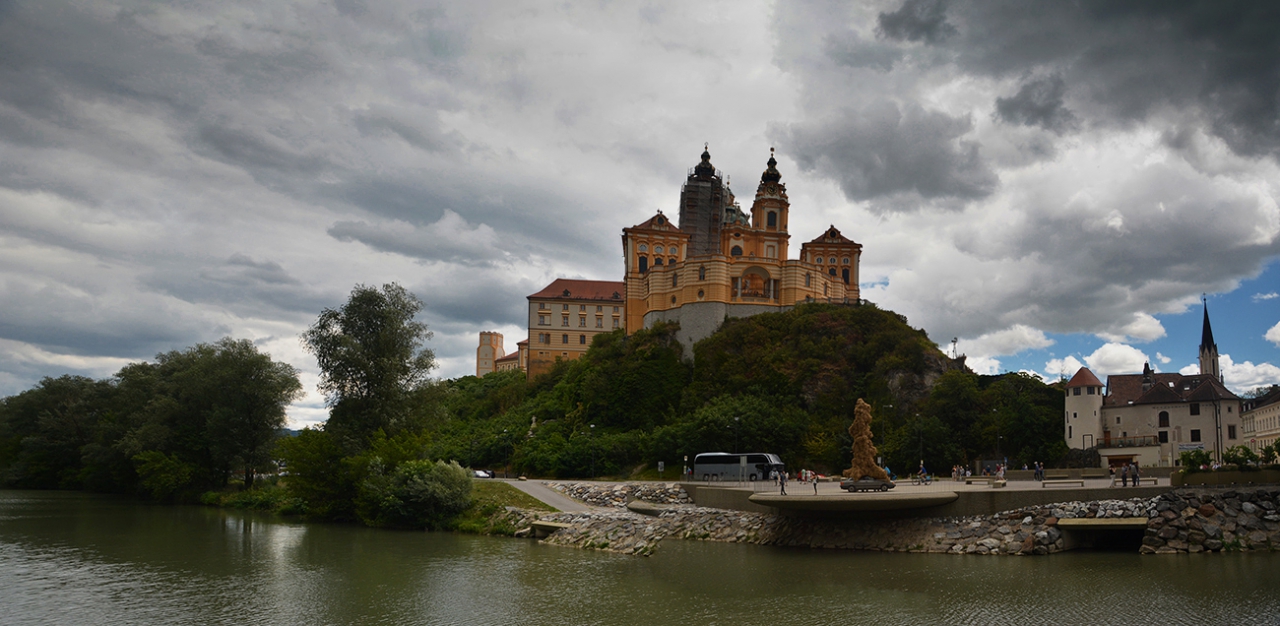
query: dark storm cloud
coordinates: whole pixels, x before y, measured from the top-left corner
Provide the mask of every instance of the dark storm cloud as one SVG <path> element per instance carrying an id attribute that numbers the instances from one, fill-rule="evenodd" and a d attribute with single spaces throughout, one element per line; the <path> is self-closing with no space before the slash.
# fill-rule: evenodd
<path id="1" fill-rule="evenodd" d="M 473 227 L 449 210 L 439 221 L 421 228 L 402 222 L 372 224 L 362 221 L 339 221 L 329 228 L 328 234 L 341 242 L 358 241 L 376 250 L 394 253 L 427 261 L 439 261 L 477 267 L 493 267 L 506 258 L 492 229 L 484 226 Z"/>
<path id="2" fill-rule="evenodd" d="M 153 270 L 140 278 L 140 283 L 155 292 L 195 305 L 214 305 L 244 317 L 268 319 L 279 318 L 305 319 L 315 314 L 335 298 L 336 294 L 307 285 L 292 275 L 277 262 L 256 260 L 242 253 L 236 253 L 226 260 L 203 259 L 193 258 L 167 264 Z"/>
<path id="3" fill-rule="evenodd" d="M 824 42 L 825 54 L 838 64 L 851 67 L 872 69 L 884 72 L 891 70 L 895 64 L 903 58 L 904 53 L 895 46 L 864 40 L 855 33 L 848 32 L 829 35 Z"/>
<path id="4" fill-rule="evenodd" d="M 890 13 L 882 13 L 877 17 L 878 33 L 890 38 L 914 42 L 923 41 L 930 44 L 939 43 L 956 34 L 957 29 L 946 20 L 946 6 L 943 0 L 907 0 L 898 10 Z"/>
<path id="5" fill-rule="evenodd" d="M 1016 94 L 1007 98 L 996 98 L 996 117 L 1008 123 L 1029 126 L 1037 126 L 1061 134 L 1075 128 L 1079 120 L 1064 104 L 1065 83 L 1059 75 L 1029 80 L 1023 83 Z"/>
<path id="6" fill-rule="evenodd" d="M 970 119 L 927 110 L 915 103 L 898 104 L 887 100 L 876 100 L 860 110 L 844 109 L 829 117 L 795 124 L 778 130 L 783 143 L 803 170 L 815 172 L 838 181 L 845 194 L 855 200 L 902 196 L 926 200 L 975 199 L 991 194 L 998 182 L 996 175 L 981 157 L 978 144 L 961 138 L 973 128 Z"/>
<path id="7" fill-rule="evenodd" d="M 1072 3 L 970 2 L 951 4 L 948 13 L 959 22 L 959 35 L 946 43 L 955 51 L 955 62 L 965 71 L 1001 76 L 1039 69 L 1060 74 L 1068 91 L 1088 109 L 1075 111 L 1091 124 L 1127 123 L 1167 114 L 1170 109 L 1204 124 L 1241 155 L 1280 155 L 1280 48 L 1280 4 L 1272 2 L 1095 2 Z"/>

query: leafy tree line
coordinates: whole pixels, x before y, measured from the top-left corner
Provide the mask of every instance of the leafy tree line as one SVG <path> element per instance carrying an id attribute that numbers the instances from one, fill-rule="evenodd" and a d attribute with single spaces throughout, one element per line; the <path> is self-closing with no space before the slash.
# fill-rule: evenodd
<path id="1" fill-rule="evenodd" d="M 558 363 L 549 373 L 528 381 L 520 371 L 434 382 L 429 376 L 435 362 L 426 325 L 415 320 L 423 302 L 398 285 L 357 286 L 344 306 L 323 311 L 301 339 L 317 360 L 330 415 L 326 423 L 273 444 L 272 435 L 283 423 L 283 407 L 300 392 L 295 371 L 256 352 L 248 342 L 229 340 L 157 356 L 156 363 L 132 364 L 106 382 L 72 377 L 49 380 L 0 404 L 0 449 L 5 485 L 140 491 L 157 498 L 176 498 L 226 486 L 235 474 L 249 487 L 274 452 L 287 474 L 280 489 L 293 510 L 318 518 L 357 521 L 378 526 L 437 527 L 470 504 L 470 477 L 463 467 L 509 468 L 523 474 L 560 478 L 625 474 L 664 460 L 673 478 L 684 459 L 705 451 L 767 451 L 781 454 L 789 465 L 834 473 L 848 466 L 853 403 L 864 397 L 874 408 L 873 433 L 887 463 L 903 471 L 923 460 L 933 468 L 1003 456 L 1014 462 L 1057 461 L 1066 453 L 1060 430 L 1062 389 L 1026 375 L 977 376 L 942 355 L 922 330 L 911 328 L 902 316 L 873 306 L 804 305 L 788 312 L 726 320 L 718 332 L 695 345 L 692 364 L 675 338 L 676 327 L 660 324 L 627 337 L 621 330 L 598 336 L 582 359 Z"/>
<path id="2" fill-rule="evenodd" d="M 284 407 L 302 392 L 295 369 L 258 351 L 249 340 L 227 339 L 158 355 L 154 362 L 130 363 L 106 381 L 76 376 L 46 378 L 30 390 L 0 400 L 0 482 L 9 487 L 51 489 L 81 489 L 111 492 L 139 492 L 157 499 L 179 498 L 226 486 L 234 477 L 251 487 L 259 471 L 272 468 L 273 442 L 285 421 Z"/>
<path id="3" fill-rule="evenodd" d="M 688 364 L 670 326 L 660 324 L 627 337 L 622 331 L 597 336 L 586 355 L 528 383 L 518 371 L 441 382 L 444 419 L 429 426 L 425 441 L 434 457 L 456 459 L 473 467 L 509 467 L 517 472 L 540 476 L 571 477 L 624 474 L 636 466 L 664 461 L 674 476 L 686 456 L 708 451 L 767 451 L 780 453 L 789 466 L 835 472 L 849 465 L 851 442 L 847 432 L 857 397 L 865 398 L 874 408 L 873 433 L 886 463 L 902 471 L 916 468 L 922 458 L 931 469 L 1001 457 L 1016 465 L 1038 461 L 1057 465 L 1067 453 L 1061 427 L 1062 389 L 1029 375 L 978 376 L 948 361 L 921 330 L 912 329 L 900 315 L 871 306 L 849 307 L 813 304 L 787 312 L 726 320 L 720 331 L 695 345 L 695 364 Z"/>

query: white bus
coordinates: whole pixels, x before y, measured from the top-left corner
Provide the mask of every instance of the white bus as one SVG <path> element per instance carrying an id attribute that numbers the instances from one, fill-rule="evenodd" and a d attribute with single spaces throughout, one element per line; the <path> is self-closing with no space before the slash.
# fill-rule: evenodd
<path id="1" fill-rule="evenodd" d="M 776 454 L 766 453 L 729 453 L 718 452 L 699 454 L 695 456 L 693 468 L 693 480 L 713 481 L 768 480 L 772 471 L 783 472 L 786 467 Z"/>

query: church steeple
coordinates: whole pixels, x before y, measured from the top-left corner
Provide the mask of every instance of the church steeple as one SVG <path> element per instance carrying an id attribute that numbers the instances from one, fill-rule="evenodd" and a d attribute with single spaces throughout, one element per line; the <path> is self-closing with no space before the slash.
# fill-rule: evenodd
<path id="1" fill-rule="evenodd" d="M 1199 348 L 1199 367 L 1201 375 L 1210 375 L 1219 381 L 1223 382 L 1219 366 L 1219 359 L 1218 350 L 1213 338 L 1212 330 L 1207 309 L 1207 299 L 1201 298 L 1204 306 L 1201 344 Z"/>

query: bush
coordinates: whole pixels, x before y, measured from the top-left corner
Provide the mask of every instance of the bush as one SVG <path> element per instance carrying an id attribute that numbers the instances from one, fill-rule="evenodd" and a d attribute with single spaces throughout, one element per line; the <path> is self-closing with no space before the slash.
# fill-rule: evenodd
<path id="1" fill-rule="evenodd" d="M 448 520 L 470 507 L 472 483 L 469 473 L 455 462 L 415 460 L 401 463 L 393 470 L 388 471 L 379 458 L 370 461 L 367 478 L 361 484 L 357 501 L 357 514 L 367 525 L 416 528 L 441 528 Z"/>
<path id="2" fill-rule="evenodd" d="M 1208 467 L 1212 464 L 1212 459 L 1206 450 L 1190 450 L 1180 453 L 1180 460 L 1183 473 L 1192 473 Z"/>
<path id="3" fill-rule="evenodd" d="M 1226 449 L 1223 453 L 1223 460 L 1225 464 L 1235 465 L 1242 469 L 1253 469 L 1258 460 L 1258 455 L 1251 449 L 1242 445 L 1237 445 Z"/>

